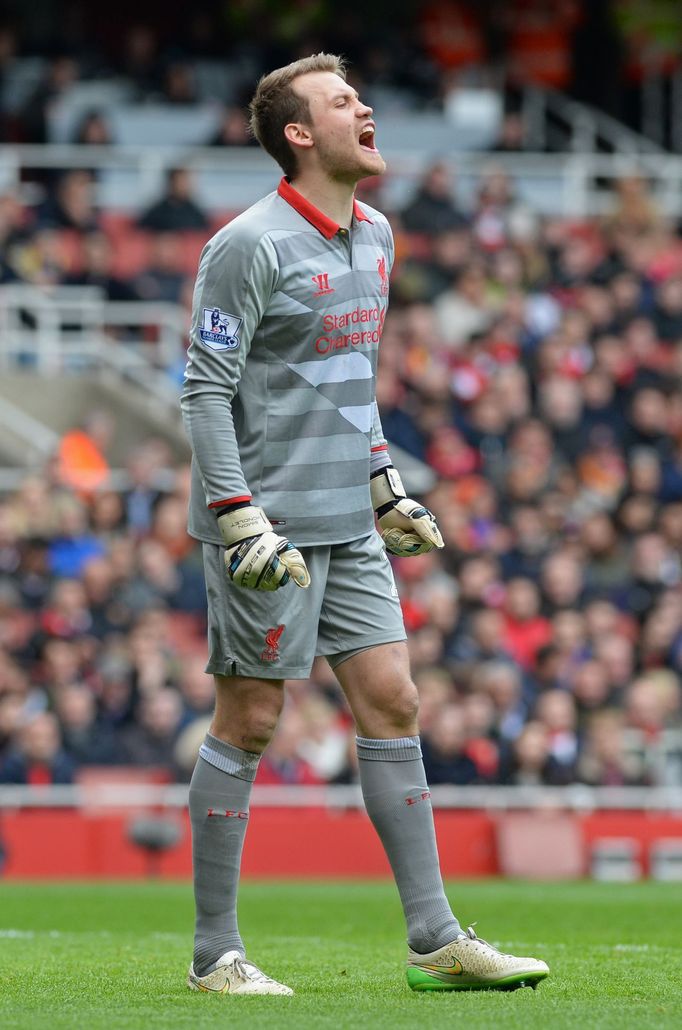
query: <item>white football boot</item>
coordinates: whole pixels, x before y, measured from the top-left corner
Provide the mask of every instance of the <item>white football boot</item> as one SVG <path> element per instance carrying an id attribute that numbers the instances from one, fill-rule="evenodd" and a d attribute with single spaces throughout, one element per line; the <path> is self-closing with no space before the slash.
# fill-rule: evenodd
<path id="1" fill-rule="evenodd" d="M 546 962 L 534 958 L 518 957 L 502 953 L 485 941 L 477 937 L 473 928 L 469 927 L 466 933 L 436 951 L 426 954 L 419 954 L 408 948 L 407 977 L 409 986 L 416 991 L 443 990 L 514 990 L 521 987 L 534 987 L 550 973 Z"/>
<path id="2" fill-rule="evenodd" d="M 237 951 L 233 950 L 226 953 L 217 960 L 214 970 L 202 977 L 195 974 L 193 964 L 190 965 L 187 983 L 190 989 L 198 991 L 240 995 L 271 995 L 290 996 L 294 993 L 291 988 L 267 976 L 256 966 L 245 958 Z"/>

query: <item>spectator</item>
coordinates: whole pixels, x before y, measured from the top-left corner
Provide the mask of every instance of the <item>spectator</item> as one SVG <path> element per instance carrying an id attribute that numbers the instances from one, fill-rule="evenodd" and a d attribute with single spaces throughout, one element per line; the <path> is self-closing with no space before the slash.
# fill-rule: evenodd
<path id="1" fill-rule="evenodd" d="M 182 717 L 182 703 L 178 692 L 165 686 L 141 700 L 137 722 L 122 732 L 120 739 L 125 761 L 132 765 L 161 767 L 168 770 L 170 776 L 174 771 L 174 746 L 181 727 Z"/>
<path id="2" fill-rule="evenodd" d="M 580 606 L 583 593 L 583 580 L 584 572 L 579 560 L 566 550 L 562 552 L 557 551 L 545 559 L 542 566 L 541 577 L 542 590 L 545 600 L 546 610 L 550 615 L 563 610 L 571 610 Z"/>
<path id="3" fill-rule="evenodd" d="M 467 729 L 462 710 L 458 705 L 448 704 L 442 710 L 437 720 L 428 733 L 422 736 L 422 748 L 425 768 L 428 783 L 433 786 L 444 783 L 462 785 L 476 782 L 480 780 L 478 768 L 472 758 L 466 753 Z"/>
<path id="4" fill-rule="evenodd" d="M 590 721 L 578 771 L 581 780 L 595 786 L 640 786 L 647 785 L 648 779 L 640 760 L 628 750 L 626 744 L 623 715 L 613 709 L 594 716 Z"/>
<path id="5" fill-rule="evenodd" d="M 41 613 L 39 624 L 41 631 L 48 637 L 70 640 L 89 632 L 92 626 L 92 618 L 88 608 L 85 590 L 82 583 L 77 579 L 66 578 L 63 572 L 53 582 L 47 603 Z M 75 566 L 69 567 L 69 571 L 76 572 L 91 555 L 79 556 Z"/>
<path id="6" fill-rule="evenodd" d="M 94 410 L 88 414 L 81 427 L 75 427 L 67 431 L 60 441 L 58 455 L 58 474 L 61 482 L 66 486 L 74 489 L 84 496 L 88 496 L 105 483 L 109 475 L 109 468 L 106 453 L 112 441 L 114 430 L 114 424 L 111 415 L 103 410 Z"/>
<path id="7" fill-rule="evenodd" d="M 75 131 L 73 139 L 73 143 L 80 145 L 91 145 L 95 146 L 112 145 L 114 142 L 106 116 L 102 111 L 90 110 L 84 114 Z"/>
<path id="8" fill-rule="evenodd" d="M 618 536 L 614 519 L 605 512 L 598 512 L 586 518 L 582 525 L 581 539 L 585 552 L 586 563 L 585 568 L 585 583 L 587 593 L 593 596 L 606 597 L 618 597 L 623 582 L 627 579 L 629 565 L 628 556 L 624 547 Z"/>
<path id="9" fill-rule="evenodd" d="M 524 786 L 540 786 L 551 782 L 549 744 L 549 733 L 540 722 L 531 721 L 524 726 L 512 745 L 510 756 L 505 762 L 501 771 L 502 781 L 511 785 Z"/>
<path id="10" fill-rule="evenodd" d="M 38 786 L 53 784 L 67 784 L 72 782 L 75 770 L 75 761 L 63 750 L 57 718 L 52 713 L 44 712 L 34 716 L 21 727 L 17 735 L 16 746 L 0 764 L 0 783 L 20 784 Z"/>
<path id="11" fill-rule="evenodd" d="M 79 69 L 77 63 L 68 55 L 61 55 L 54 58 L 49 64 L 45 75 L 22 108 L 20 118 L 26 142 L 41 144 L 49 142 L 49 132 L 48 117 L 50 108 L 54 101 L 66 94 L 79 77 Z"/>
<path id="12" fill-rule="evenodd" d="M 471 681 L 472 691 L 481 692 L 488 696 L 492 702 L 494 711 L 493 732 L 495 739 L 499 742 L 501 754 L 508 752 L 509 744 L 516 739 L 522 728 L 528 713 L 528 708 L 523 698 L 521 676 L 518 669 L 508 662 L 488 659 L 480 663 Z"/>
<path id="13" fill-rule="evenodd" d="M 299 754 L 321 781 L 336 781 L 345 773 L 347 766 L 348 721 L 330 701 L 323 697 L 309 696 L 299 708 L 303 723 L 301 729 L 302 737 L 299 747 Z"/>
<path id="14" fill-rule="evenodd" d="M 414 198 L 402 213 L 401 217 L 403 226 L 408 232 L 424 234 L 428 236 L 436 236 L 445 231 L 461 229 L 467 225 L 467 221 L 457 208 L 450 181 L 450 175 L 447 165 L 442 162 L 436 162 L 427 169 Z"/>
<path id="15" fill-rule="evenodd" d="M 551 638 L 551 626 L 548 619 L 540 615 L 540 595 L 536 584 L 530 579 L 519 577 L 508 582 L 504 606 L 504 645 L 507 652 L 523 669 L 534 666 L 538 650 L 549 643 Z"/>
<path id="16" fill-rule="evenodd" d="M 94 286 L 102 290 L 108 301 L 130 301 L 138 298 L 131 284 L 114 273 L 114 255 L 112 246 L 107 236 L 101 232 L 93 232 L 84 237 L 82 251 L 82 266 L 78 272 L 72 273 L 65 278 L 65 285 Z"/>
<path id="17" fill-rule="evenodd" d="M 579 664 L 572 678 L 572 690 L 576 703 L 580 725 L 583 729 L 594 713 L 607 709 L 618 701 L 618 695 L 609 682 L 609 671 L 606 663 L 597 659 L 585 661 Z"/>
<path id="18" fill-rule="evenodd" d="M 274 735 L 260 762 L 256 778 L 258 784 L 312 785 L 321 782 L 311 767 L 299 753 L 303 732 L 303 718 L 293 707 L 289 707 L 283 712 Z"/>
<path id="19" fill-rule="evenodd" d="M 19 277 L 16 265 L 21 248 L 25 243 L 29 235 L 26 224 L 26 216 L 17 196 L 11 192 L 0 195 L 0 284 L 15 281 Z"/>
<path id="20" fill-rule="evenodd" d="M 455 350 L 461 349 L 471 337 L 484 332 L 492 325 L 493 315 L 486 302 L 487 279 L 483 270 L 480 266 L 473 265 L 461 273 L 455 285 L 442 292 L 437 299 L 434 306 L 439 334 L 443 341 Z"/>
<path id="21" fill-rule="evenodd" d="M 38 227 L 33 235 L 28 236 L 16 249 L 13 258 L 13 271 L 19 279 L 38 287 L 51 288 L 64 283 L 70 271 L 70 263 L 63 237 L 55 228 L 44 228 Z"/>
<path id="22" fill-rule="evenodd" d="M 257 145 L 257 142 L 250 132 L 246 115 L 241 107 L 234 105 L 226 105 L 222 112 L 219 127 L 215 134 L 208 142 L 208 146 L 233 147 L 244 147 Z"/>
<path id="23" fill-rule="evenodd" d="M 173 233 L 186 230 L 205 230 L 209 223 L 205 214 L 193 198 L 193 183 L 190 171 L 185 168 L 175 168 L 168 171 L 165 191 L 161 198 L 140 216 L 137 223 L 140 228 L 162 233 Z"/>
<path id="24" fill-rule="evenodd" d="M 497 138 L 490 150 L 499 153 L 516 153 L 524 151 L 526 147 L 527 128 L 523 116 L 520 111 L 512 110 L 504 114 Z"/>
<path id="25" fill-rule="evenodd" d="M 174 60 L 168 64 L 163 75 L 162 89 L 163 99 L 166 103 L 177 105 L 192 105 L 198 103 L 198 98 L 193 67 L 188 61 Z"/>
<path id="26" fill-rule="evenodd" d="M 121 63 L 121 71 L 126 80 L 130 82 L 138 100 L 146 100 L 158 95 L 161 87 L 161 75 L 158 57 L 158 40 L 154 31 L 149 25 L 134 23 L 128 29 L 123 44 L 123 51 Z"/>
<path id="27" fill-rule="evenodd" d="M 99 215 L 95 207 L 94 178 L 89 169 L 66 171 L 60 178 L 53 193 L 38 212 L 38 225 L 43 228 L 64 229 L 71 229 L 81 233 L 90 233 L 99 229 Z"/>
<path id="28" fill-rule="evenodd" d="M 190 654 L 181 659 L 178 685 L 181 693 L 184 709 L 183 721 L 187 723 L 199 718 L 212 715 L 215 701 L 215 693 L 212 677 L 205 672 L 205 662 L 202 655 Z"/>
<path id="29" fill-rule="evenodd" d="M 95 698 L 90 690 L 84 685 L 74 684 L 62 688 L 55 694 L 55 712 L 60 724 L 64 749 L 66 753 L 79 767 L 85 765 L 109 765 L 123 762 L 124 757 L 111 726 L 101 722 L 97 715 Z"/>
<path id="30" fill-rule="evenodd" d="M 535 718 L 548 730 L 548 753 L 547 766 L 544 774 L 547 782 L 559 785 L 575 781 L 575 771 L 578 755 L 579 743 L 577 733 L 577 715 L 574 699 L 564 690 L 550 690 L 541 695 L 536 705 Z"/>
<path id="31" fill-rule="evenodd" d="M 124 496 L 126 523 L 130 531 L 137 536 L 143 536 L 151 530 L 154 510 L 164 494 L 159 485 L 159 481 L 164 465 L 169 456 L 161 452 L 155 441 L 148 441 L 130 453 L 127 462 L 130 485 Z"/>
<path id="32" fill-rule="evenodd" d="M 153 237 L 150 261 L 147 267 L 134 281 L 134 287 L 140 299 L 151 302 L 156 301 L 176 304 L 180 302 L 185 277 L 181 269 L 181 240 L 177 233 L 163 232 Z"/>

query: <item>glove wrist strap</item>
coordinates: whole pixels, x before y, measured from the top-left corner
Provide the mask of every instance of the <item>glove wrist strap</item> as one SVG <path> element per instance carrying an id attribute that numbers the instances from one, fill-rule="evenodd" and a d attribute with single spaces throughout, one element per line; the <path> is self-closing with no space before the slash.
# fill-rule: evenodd
<path id="1" fill-rule="evenodd" d="M 386 513 L 378 511 L 386 506 L 387 512 L 397 501 L 407 496 L 398 471 L 392 466 L 387 466 L 370 479 L 370 490 L 373 509 L 381 515 Z"/>
<path id="2" fill-rule="evenodd" d="M 272 531 L 272 526 L 261 508 L 251 505 L 230 510 L 221 515 L 217 521 L 225 546 L 230 547 L 250 537 Z"/>

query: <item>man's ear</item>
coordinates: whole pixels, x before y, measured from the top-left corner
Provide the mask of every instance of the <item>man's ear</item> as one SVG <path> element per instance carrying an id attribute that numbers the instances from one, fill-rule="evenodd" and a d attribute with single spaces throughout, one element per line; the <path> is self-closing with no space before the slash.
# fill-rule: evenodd
<path id="1" fill-rule="evenodd" d="M 302 123 L 288 123 L 284 128 L 284 133 L 287 141 L 295 147 L 306 148 L 311 148 L 314 144 L 311 133 L 309 128 Z"/>

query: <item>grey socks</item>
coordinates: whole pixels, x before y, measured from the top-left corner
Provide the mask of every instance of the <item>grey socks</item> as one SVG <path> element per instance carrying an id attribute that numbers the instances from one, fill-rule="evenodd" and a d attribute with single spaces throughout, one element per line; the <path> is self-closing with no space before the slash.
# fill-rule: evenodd
<path id="1" fill-rule="evenodd" d="M 206 975 L 212 965 L 227 951 L 237 950 L 244 956 L 244 947 L 238 930 L 236 906 L 242 848 L 248 821 L 248 807 L 252 785 L 261 755 L 241 750 L 208 734 L 201 747 L 190 785 L 189 806 L 192 829 L 194 890 L 196 909 L 194 953 L 194 971 L 199 975 Z"/>
<path id="2" fill-rule="evenodd" d="M 412 949 L 423 954 L 438 949 L 462 932 L 445 896 L 441 880 L 430 799 L 417 736 L 387 740 L 357 738 L 360 778 L 367 811 L 380 837 L 392 867 L 407 922 L 408 942 Z M 244 751 L 207 734 L 191 780 L 189 805 L 192 828 L 194 884 L 196 915 L 194 970 L 204 976 L 221 955 L 230 950 L 245 951 L 238 929 L 236 906 L 242 848 L 248 821 L 249 797 L 261 755 Z"/>
<path id="3" fill-rule="evenodd" d="M 452 912 L 444 892 L 439 865 L 432 811 L 418 736 L 385 740 L 357 738 L 360 779 L 367 812 L 382 842 L 393 871 L 407 923 L 408 943 L 413 950 L 424 954 L 438 949 L 462 933 L 461 927 Z"/>

